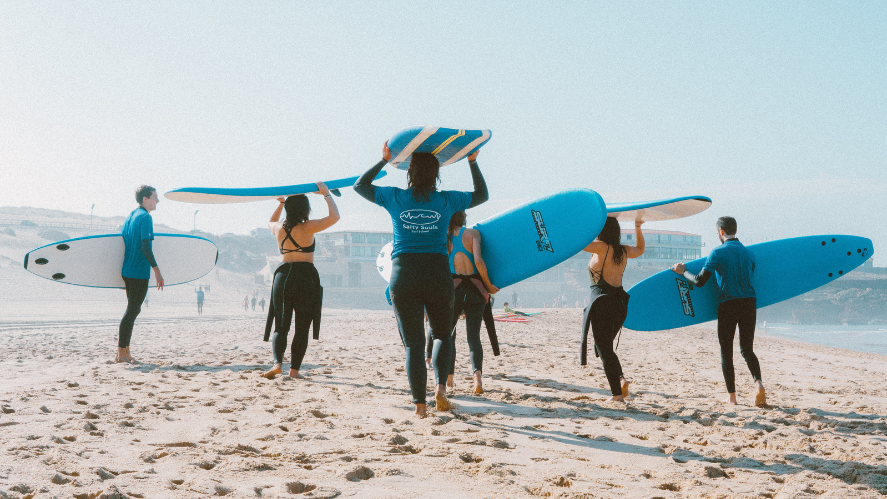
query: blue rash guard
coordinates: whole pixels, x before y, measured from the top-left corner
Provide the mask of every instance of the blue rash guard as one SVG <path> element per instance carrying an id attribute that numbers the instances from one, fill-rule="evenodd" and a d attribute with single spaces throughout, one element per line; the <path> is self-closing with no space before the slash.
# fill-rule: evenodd
<path id="1" fill-rule="evenodd" d="M 718 299 L 720 303 L 736 299 L 757 297 L 751 283 L 755 268 L 755 262 L 754 255 L 736 238 L 726 240 L 723 244 L 712 250 L 703 267 L 703 271 L 707 271 L 715 274 L 719 290 Z"/>
<path id="2" fill-rule="evenodd" d="M 122 233 L 125 245 L 125 253 L 121 276 L 136 279 L 151 279 L 151 267 L 157 265 L 153 260 L 153 254 L 150 254 L 150 246 L 148 246 L 148 255 L 146 256 L 143 245 L 143 241 L 147 241 L 149 245 L 154 238 L 152 217 L 144 208 L 140 207 L 130 213 L 123 226 Z"/>
<path id="3" fill-rule="evenodd" d="M 454 213 L 468 208 L 472 200 L 472 193 L 457 191 L 431 191 L 428 200 L 415 201 L 412 189 L 403 189 L 395 187 L 375 186 L 374 202 L 388 210 L 392 220 L 394 237 L 392 259 L 402 253 L 436 253 L 447 255 L 447 231 L 450 219 Z"/>

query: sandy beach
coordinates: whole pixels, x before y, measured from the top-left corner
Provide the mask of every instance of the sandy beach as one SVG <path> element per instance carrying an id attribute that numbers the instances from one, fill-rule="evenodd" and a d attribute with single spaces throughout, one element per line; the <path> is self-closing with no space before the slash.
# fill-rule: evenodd
<path id="1" fill-rule="evenodd" d="M 24 301 L 6 300 L 0 326 L 0 442 L 0 498 L 243 497 L 418 497 L 429 498 L 564 497 L 587 498 L 880 497 L 887 493 L 887 400 L 884 390 L 886 358 L 758 335 L 756 344 L 771 405 L 763 410 L 752 406 L 754 384 L 736 350 L 739 407 L 725 406 L 716 335 L 708 326 L 652 334 L 624 330 L 618 351 L 633 391 L 626 405 L 607 402 L 606 381 L 599 360 L 591 356 L 588 367 L 578 365 L 580 309 L 549 310 L 529 324 L 498 323 L 502 355 L 494 358 L 485 339 L 485 394 L 472 395 L 464 325 L 459 328 L 456 387 L 451 397 L 456 409 L 419 420 L 412 413 L 401 344 L 391 311 L 325 310 L 320 342 L 311 340 L 303 368 L 307 380 L 259 377 L 270 365 L 270 344 L 260 341 L 265 319 L 261 312 L 234 313 L 209 306 L 205 316 L 180 306 L 149 306 L 137 321 L 131 350 L 142 365 L 111 364 L 124 297 L 93 307 L 86 302 L 50 302 L 41 312 Z"/>

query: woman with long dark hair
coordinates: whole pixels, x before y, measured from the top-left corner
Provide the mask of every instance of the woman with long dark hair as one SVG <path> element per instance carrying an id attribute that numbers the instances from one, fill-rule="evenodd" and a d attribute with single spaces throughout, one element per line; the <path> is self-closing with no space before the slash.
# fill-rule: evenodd
<path id="1" fill-rule="evenodd" d="M 274 366 L 262 376 L 272 378 L 282 372 L 283 359 L 287 344 L 287 338 L 295 312 L 295 329 L 291 346 L 291 368 L 288 375 L 293 378 L 302 378 L 299 372 L 301 364 L 307 349 L 309 330 L 320 304 L 321 290 L 318 272 L 313 264 L 315 245 L 314 234 L 332 226 L 340 219 L 339 212 L 329 190 L 323 182 L 317 182 L 318 194 L 323 195 L 328 207 L 328 216 L 310 221 L 311 206 L 306 195 L 296 195 L 278 199 L 279 204 L 269 220 L 269 229 L 276 238 L 283 262 L 274 272 L 268 326 L 275 326 L 272 339 Z M 281 212 L 285 208 L 286 216 L 284 222 L 279 222 Z"/>
<path id="2" fill-rule="evenodd" d="M 417 416 L 425 417 L 427 371 L 424 363 L 425 339 L 423 317 L 427 311 L 433 342 L 432 361 L 437 381 L 435 391 L 436 409 L 443 412 L 449 409 L 445 384 L 452 356 L 451 334 L 454 299 L 454 288 L 448 260 L 446 223 L 455 212 L 479 205 L 488 199 L 487 187 L 476 161 L 477 151 L 468 157 L 474 188 L 473 192 L 437 191 L 440 165 L 436 157 L 428 153 L 413 153 L 408 171 L 408 188 L 373 186 L 372 181 L 390 159 L 391 153 L 386 143 L 383 148 L 383 159 L 358 179 L 354 186 L 355 191 L 366 199 L 385 208 L 391 216 L 393 227 L 392 271 L 390 281 L 390 293 L 400 334 L 406 353 L 406 369 Z"/>
<path id="3" fill-rule="evenodd" d="M 447 234 L 450 270 L 453 278 L 455 298 L 453 320 L 453 332 L 451 336 L 452 352 L 446 387 L 453 387 L 456 351 L 456 326 L 459 318 L 464 311 L 465 316 L 467 337 L 474 380 L 474 394 L 483 394 L 482 377 L 483 351 L 480 339 L 480 330 L 485 308 L 490 300 L 490 295 L 496 293 L 500 290 L 490 282 L 486 266 L 481 254 L 481 233 L 475 229 L 466 229 L 467 216 L 464 211 L 458 211 L 451 217 Z M 429 334 L 426 340 L 426 362 L 431 359 L 433 343 Z"/>
<path id="4" fill-rule="evenodd" d="M 625 380 L 621 365 L 614 351 L 613 343 L 622 326 L 626 317 L 629 296 L 622 287 L 622 278 L 629 258 L 639 258 L 644 253 L 645 243 L 641 228 L 643 221 L 635 221 L 636 246 L 628 246 L 621 244 L 621 229 L 616 218 L 608 217 L 603 228 L 597 238 L 583 250 L 592 254 L 588 266 L 591 279 L 591 303 L 585 308 L 580 356 L 582 366 L 587 364 L 587 339 L 589 326 L 592 330 L 596 354 L 600 356 L 612 393 L 612 401 L 623 401 L 628 395 L 629 383 Z"/>

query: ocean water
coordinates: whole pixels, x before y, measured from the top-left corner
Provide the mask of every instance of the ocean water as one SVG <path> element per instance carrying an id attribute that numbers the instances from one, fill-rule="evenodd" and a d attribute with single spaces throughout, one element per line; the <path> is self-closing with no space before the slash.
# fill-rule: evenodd
<path id="1" fill-rule="evenodd" d="M 809 342 L 826 346 L 877 354 L 887 355 L 887 325 L 810 325 L 788 324 L 766 323 L 766 330 L 763 323 L 758 323 L 756 335 L 768 335 L 788 338 L 799 341 Z"/>

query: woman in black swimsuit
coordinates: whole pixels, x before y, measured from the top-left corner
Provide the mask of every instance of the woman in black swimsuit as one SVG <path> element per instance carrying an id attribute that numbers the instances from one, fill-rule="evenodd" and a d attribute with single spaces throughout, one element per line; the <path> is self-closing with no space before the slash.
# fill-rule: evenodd
<path id="1" fill-rule="evenodd" d="M 628 295 L 622 287 L 622 277 L 629 258 L 639 258 L 644 252 L 645 244 L 641 228 L 643 221 L 635 221 L 635 227 L 637 246 L 626 246 L 621 244 L 621 231 L 618 221 L 614 218 L 608 217 L 604 226 L 596 240 L 589 244 L 584 250 L 593 254 L 589 263 L 589 271 L 591 278 L 591 302 L 584 312 L 581 353 L 581 365 L 587 365 L 587 341 L 589 326 L 592 330 L 596 353 L 600 356 L 612 393 L 612 401 L 623 401 L 628 395 L 628 383 L 624 378 L 620 362 L 614 351 L 613 342 L 618 334 L 627 315 Z"/>
<path id="2" fill-rule="evenodd" d="M 283 262 L 274 273 L 269 314 L 269 322 L 274 321 L 273 345 L 274 367 L 262 375 L 270 379 L 282 372 L 283 357 L 287 346 L 287 338 L 295 311 L 295 330 L 291 346 L 291 366 L 289 377 L 302 378 L 299 369 L 307 349 L 309 329 L 315 316 L 314 312 L 320 298 L 320 285 L 318 273 L 313 264 L 315 247 L 314 234 L 333 226 L 340 218 L 338 210 L 328 188 L 321 182 L 317 182 L 318 192 L 326 199 L 329 215 L 324 218 L 309 221 L 310 205 L 306 195 L 298 195 L 277 199 L 280 203 L 270 218 L 269 227 L 276 238 Z M 287 213 L 284 222 L 278 222 L 283 208 Z"/>

